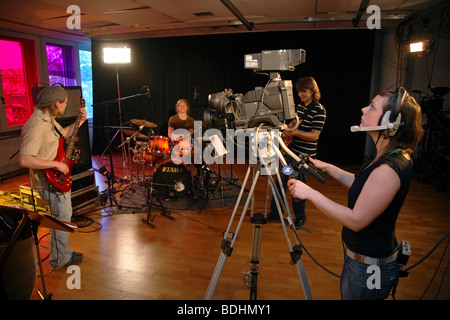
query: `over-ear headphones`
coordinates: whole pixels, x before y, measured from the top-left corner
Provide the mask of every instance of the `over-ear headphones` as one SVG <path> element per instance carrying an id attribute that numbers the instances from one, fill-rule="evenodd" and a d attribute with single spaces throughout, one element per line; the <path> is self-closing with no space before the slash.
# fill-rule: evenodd
<path id="1" fill-rule="evenodd" d="M 386 129 L 383 134 L 387 137 L 395 135 L 397 131 L 399 126 L 404 125 L 401 121 L 401 107 L 405 98 L 407 91 L 402 87 L 398 87 L 395 93 L 395 98 L 392 104 L 389 105 L 384 115 L 380 118 L 379 125 L 384 127 L 386 124 Z"/>
<path id="2" fill-rule="evenodd" d="M 387 109 L 383 115 L 380 119 L 378 126 L 367 127 L 351 126 L 351 132 L 366 131 L 384 130 L 384 132 L 379 132 L 386 137 L 393 136 L 395 135 L 399 127 L 403 125 L 401 121 L 401 107 L 406 96 L 407 92 L 403 87 L 399 87 L 395 93 L 395 98 L 393 102 L 389 104 Z"/>

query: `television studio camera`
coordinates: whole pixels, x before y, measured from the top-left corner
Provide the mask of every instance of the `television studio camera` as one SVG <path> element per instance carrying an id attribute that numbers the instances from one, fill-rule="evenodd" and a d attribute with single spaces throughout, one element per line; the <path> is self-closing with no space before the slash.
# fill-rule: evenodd
<path id="1" fill-rule="evenodd" d="M 255 195 L 255 190 L 260 174 L 267 175 L 268 189 L 266 197 L 270 196 L 270 188 L 280 216 L 280 220 L 286 239 L 291 258 L 291 263 L 296 266 L 306 299 L 312 299 L 311 293 L 301 257 L 302 247 L 294 222 L 278 167 L 280 161 L 283 166 L 282 174 L 295 178 L 302 167 L 312 174 L 321 182 L 325 182 L 325 175 L 310 162 L 308 155 L 297 155 L 287 148 L 280 135 L 280 131 L 298 129 L 288 127 L 287 121 L 295 119 L 297 128 L 299 123 L 296 112 L 291 81 L 283 81 L 279 75 L 280 71 L 293 70 L 295 66 L 305 62 L 305 51 L 301 49 L 291 50 L 263 51 L 256 54 L 246 54 L 244 60 L 245 68 L 257 71 L 269 71 L 270 79 L 264 88 L 258 87 L 244 94 L 234 94 L 231 89 L 209 95 L 208 100 L 210 108 L 205 110 L 203 118 L 206 127 L 227 131 L 227 143 L 230 139 L 229 131 L 237 130 L 233 138 L 237 136 L 242 137 L 241 132 L 245 132 L 251 139 L 253 143 L 249 143 L 258 154 L 259 164 L 253 173 L 252 184 L 249 191 L 238 223 L 235 232 L 231 232 L 235 216 L 240 205 L 249 176 L 254 167 L 249 165 L 232 213 L 228 227 L 224 234 L 221 245 L 221 252 L 205 296 L 205 300 L 211 299 L 213 295 L 225 262 L 232 252 L 240 229 L 250 203 Z M 266 223 L 268 202 L 266 201 L 265 213 L 255 213 L 252 206 L 250 210 L 253 227 L 251 270 L 247 273 L 251 300 L 256 300 L 257 280 L 259 272 L 259 261 L 261 242 L 262 225 Z M 292 246 L 287 230 L 288 224 L 295 236 L 296 245 Z M 287 162 L 278 146 L 291 156 L 295 163 L 291 164 Z"/>
<path id="2" fill-rule="evenodd" d="M 225 128 L 242 129 L 255 128 L 262 124 L 275 128 L 286 129 L 285 121 L 296 118 L 295 106 L 292 87 L 292 82 L 289 80 L 281 80 L 279 71 L 293 71 L 296 66 L 305 62 L 306 51 L 302 49 L 283 50 L 267 50 L 252 54 L 246 54 L 244 57 L 244 65 L 245 69 L 252 69 L 256 72 L 268 71 L 270 78 L 265 87 L 257 87 L 245 94 L 239 93 L 233 93 L 232 89 L 226 89 L 221 92 L 210 94 L 208 98 L 208 103 L 210 107 L 204 111 L 203 118 L 206 127 L 221 129 Z"/>

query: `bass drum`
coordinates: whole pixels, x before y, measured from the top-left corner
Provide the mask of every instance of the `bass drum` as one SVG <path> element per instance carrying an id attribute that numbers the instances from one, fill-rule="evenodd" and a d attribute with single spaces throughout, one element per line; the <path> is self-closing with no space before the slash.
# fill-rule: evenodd
<path id="1" fill-rule="evenodd" d="M 153 187 L 163 199 L 169 199 L 173 200 L 182 198 L 192 191 L 192 178 L 191 173 L 185 164 L 181 160 L 174 158 L 167 158 L 162 160 L 156 165 L 153 176 Z"/>

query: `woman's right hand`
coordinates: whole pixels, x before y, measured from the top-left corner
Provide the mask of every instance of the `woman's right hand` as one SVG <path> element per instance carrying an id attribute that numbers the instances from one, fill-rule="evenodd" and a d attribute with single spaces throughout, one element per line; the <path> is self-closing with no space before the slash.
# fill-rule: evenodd
<path id="1" fill-rule="evenodd" d="M 321 171 L 327 172 L 328 167 L 329 169 L 329 164 L 320 160 L 309 157 L 309 161 L 318 169 L 323 170 Z"/>

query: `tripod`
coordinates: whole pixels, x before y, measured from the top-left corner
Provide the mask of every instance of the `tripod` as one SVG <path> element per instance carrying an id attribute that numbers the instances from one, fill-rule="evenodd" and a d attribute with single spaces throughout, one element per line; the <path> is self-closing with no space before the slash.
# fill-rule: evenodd
<path id="1" fill-rule="evenodd" d="M 302 252 L 301 247 L 301 243 L 293 223 L 292 217 L 279 173 L 276 173 L 277 180 L 280 186 L 281 194 L 278 191 L 276 184 L 271 175 L 268 175 L 270 187 L 271 187 L 279 214 L 292 262 L 296 267 L 298 272 L 305 298 L 309 300 L 312 298 L 301 257 Z M 205 296 L 205 300 L 210 300 L 213 295 L 227 257 L 230 257 L 233 250 L 236 239 L 244 217 L 251 200 L 254 200 L 254 191 L 263 165 L 259 164 L 253 178 L 253 182 L 249 192 L 238 224 L 235 231 L 232 242 L 227 239 L 241 199 L 246 185 L 251 172 L 251 165 L 248 169 L 225 234 L 221 244 L 221 252 Z M 262 226 L 265 224 L 267 216 L 267 206 L 264 215 L 260 214 L 254 214 L 252 208 L 251 215 L 251 221 L 253 225 L 252 255 L 251 260 L 251 271 L 250 300 L 256 300 L 257 292 L 257 279 L 259 272 L 259 262 L 261 242 Z M 296 239 L 296 245 L 292 246 L 287 230 L 286 224 L 282 212 L 286 213 L 287 219 Z M 283 204 L 283 210 L 280 209 Z"/>

